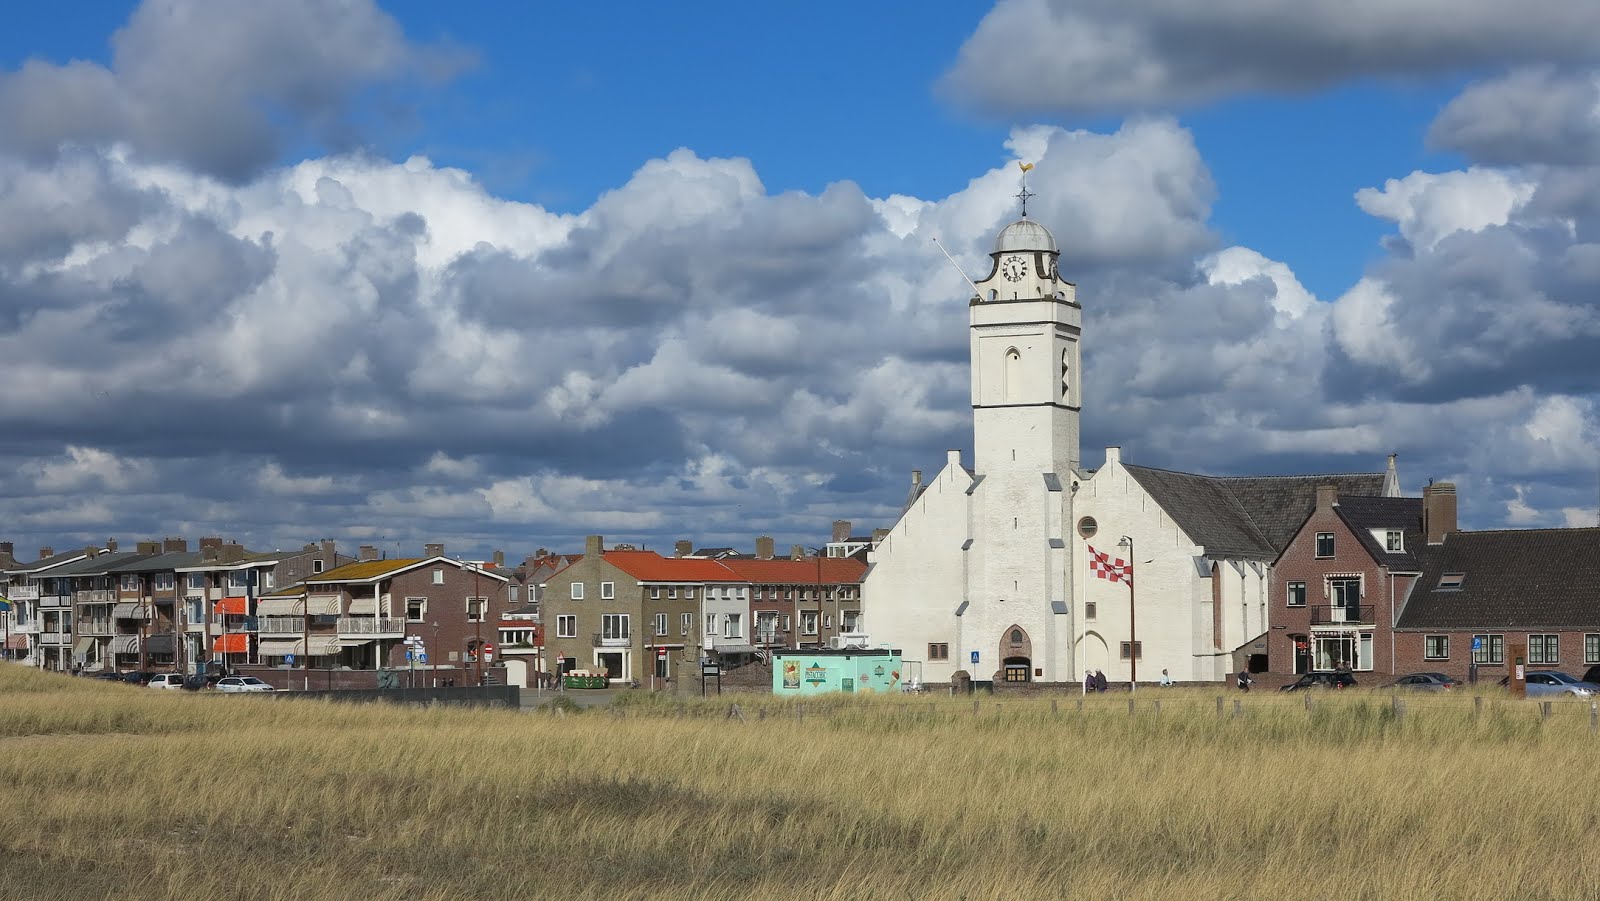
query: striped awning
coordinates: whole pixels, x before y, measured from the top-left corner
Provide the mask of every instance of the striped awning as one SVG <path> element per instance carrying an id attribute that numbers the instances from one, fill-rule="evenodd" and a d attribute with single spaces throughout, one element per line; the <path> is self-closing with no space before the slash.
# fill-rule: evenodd
<path id="1" fill-rule="evenodd" d="M 111 653 L 115 655 L 128 654 L 136 654 L 139 650 L 139 635 L 118 635 L 111 638 Z"/>
<path id="2" fill-rule="evenodd" d="M 25 634 L 13 634 L 6 637 L 5 646 L 6 650 L 28 650 L 28 641 Z"/>
<path id="3" fill-rule="evenodd" d="M 336 636 L 323 636 L 313 635 L 310 639 L 310 648 L 309 652 L 311 656 L 333 656 L 338 654 L 341 648 L 340 641 Z"/>
<path id="4" fill-rule="evenodd" d="M 303 654 L 304 642 L 300 639 L 268 639 L 260 641 L 257 654 L 261 657 L 279 657 L 291 654 L 298 656 Z M 338 654 L 341 647 L 340 640 L 334 636 L 313 635 L 310 640 L 310 656 L 333 656 Z"/>
<path id="5" fill-rule="evenodd" d="M 355 638 L 349 639 L 340 638 L 339 643 L 341 648 L 359 647 L 370 644 L 375 640 L 370 638 L 364 639 Z"/>
<path id="6" fill-rule="evenodd" d="M 88 650 L 93 647 L 95 640 L 93 637 L 79 637 L 74 644 L 74 655 L 81 656 L 87 654 Z"/>
<path id="7" fill-rule="evenodd" d="M 309 595 L 306 601 L 308 615 L 336 616 L 341 614 L 342 598 L 339 594 L 329 594 L 327 595 Z"/>
<path id="8" fill-rule="evenodd" d="M 294 654 L 299 654 L 302 642 L 298 639 L 271 640 L 265 639 L 260 641 L 258 648 L 259 657 L 279 657 Z"/>
<path id="9" fill-rule="evenodd" d="M 257 614 L 262 617 L 279 616 L 299 616 L 302 612 L 303 599 L 299 597 L 267 597 L 258 600 L 257 609 Z"/>
<path id="10" fill-rule="evenodd" d="M 214 606 L 214 610 L 217 615 L 233 615 L 242 616 L 247 614 L 248 599 L 244 597 L 227 597 L 217 602 Z"/>
<path id="11" fill-rule="evenodd" d="M 213 642 L 212 651 L 216 653 L 248 653 L 249 647 L 249 635 L 241 632 L 235 632 L 218 636 Z"/>
<path id="12" fill-rule="evenodd" d="M 351 600 L 349 607 L 348 616 L 376 616 L 378 611 L 378 603 L 376 598 L 368 597 L 356 597 Z"/>
<path id="13" fill-rule="evenodd" d="M 143 614 L 143 607 L 141 603 L 137 602 L 120 602 L 115 605 L 113 611 L 112 615 L 114 619 L 131 619 L 142 618 Z"/>

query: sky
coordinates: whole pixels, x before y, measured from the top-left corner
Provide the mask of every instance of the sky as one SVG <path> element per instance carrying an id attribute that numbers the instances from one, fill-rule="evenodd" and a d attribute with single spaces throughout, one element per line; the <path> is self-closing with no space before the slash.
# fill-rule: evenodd
<path id="1" fill-rule="evenodd" d="M 586 533 L 645 546 L 822 543 L 838 518 L 863 531 L 893 525 L 914 469 L 937 470 L 948 447 L 971 451 L 965 284 L 932 243 L 938 237 L 968 274 L 982 275 L 994 233 L 1017 215 L 1018 161 L 1031 162 L 1029 215 L 1053 230 L 1085 314 L 1083 465 L 1118 444 L 1130 463 L 1222 475 L 1376 471 L 1396 452 L 1404 491 L 1455 481 L 1466 528 L 1594 526 L 1600 502 L 1600 5 L 1588 0 L 1217 0 L 1003 0 L 993 6 L 912 4 L 450 4 L 353 0 L 157 0 L 136 4 L 67 1 L 15 10 L 0 44 L 0 532 L 26 560 L 40 547 L 221 534 L 262 550 L 327 538 L 413 556 L 429 541 L 467 557 L 578 549 Z"/>

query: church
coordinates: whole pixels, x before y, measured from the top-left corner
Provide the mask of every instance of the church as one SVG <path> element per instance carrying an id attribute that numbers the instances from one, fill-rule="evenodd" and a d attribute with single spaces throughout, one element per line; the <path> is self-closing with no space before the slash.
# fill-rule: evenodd
<path id="1" fill-rule="evenodd" d="M 1060 251 L 1050 230 L 1026 217 L 998 232 L 988 275 L 972 284 L 969 334 L 974 443 L 971 469 L 954 449 L 937 475 L 916 483 L 901 516 L 869 553 L 862 591 L 864 621 L 874 643 L 888 643 L 921 666 L 923 680 L 934 684 L 964 677 L 977 681 L 1075 683 L 1096 669 L 1113 682 L 1156 682 L 1164 671 L 1176 682 L 1219 681 L 1241 666 L 1265 666 L 1271 565 L 1315 506 L 1317 486 L 1336 485 L 1340 496 L 1399 496 L 1393 456 L 1385 470 L 1367 473 L 1253 477 L 1214 477 L 1125 464 L 1120 448 L 1108 448 L 1100 465 L 1086 469 L 1080 456 L 1082 309 L 1073 286 L 1059 272 Z"/>

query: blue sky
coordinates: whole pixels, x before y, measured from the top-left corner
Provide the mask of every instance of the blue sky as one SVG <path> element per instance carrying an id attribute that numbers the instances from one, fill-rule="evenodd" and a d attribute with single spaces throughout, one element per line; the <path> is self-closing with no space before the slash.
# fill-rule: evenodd
<path id="1" fill-rule="evenodd" d="M 1004 0 L 990 7 L 865 4 L 517 4 L 150 1 L 19 7 L 0 41 L 0 332 L 12 373 L 0 508 L 19 543 L 101 541 L 110 533 L 223 531 L 263 546 L 329 536 L 472 548 L 570 545 L 596 529 L 618 539 L 815 542 L 834 518 L 889 525 L 910 469 L 935 467 L 947 447 L 970 447 L 962 287 L 927 239 L 940 236 L 969 271 L 986 266 L 986 241 L 1013 211 L 1017 159 L 1034 160 L 1035 215 L 1055 231 L 1087 312 L 1084 465 L 1114 442 L 1136 463 L 1223 474 L 1371 470 L 1396 451 L 1411 492 L 1431 477 L 1457 480 L 1469 525 L 1563 525 L 1593 522 L 1600 312 L 1595 309 L 1600 129 L 1596 6 L 1586 0 L 1355 2 L 1246 0 L 1195 8 L 1154 0 Z M 124 413 L 179 408 L 154 429 Z"/>

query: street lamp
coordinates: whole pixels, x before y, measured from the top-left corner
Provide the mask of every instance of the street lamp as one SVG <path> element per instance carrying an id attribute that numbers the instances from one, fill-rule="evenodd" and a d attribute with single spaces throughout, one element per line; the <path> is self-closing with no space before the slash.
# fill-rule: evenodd
<path id="1" fill-rule="evenodd" d="M 433 634 L 433 640 L 432 648 L 435 655 L 441 653 L 441 647 L 439 643 L 439 636 L 441 629 L 441 625 L 437 620 L 430 623 Z M 433 683 L 433 687 L 438 688 L 438 680 L 437 676 L 438 666 L 437 660 L 435 660 L 431 667 L 434 674 Z"/>
<path id="2" fill-rule="evenodd" d="M 1130 674 L 1130 692 L 1136 691 L 1136 679 L 1138 651 L 1136 635 L 1134 571 L 1134 540 L 1125 534 L 1118 543 L 1118 547 L 1127 547 L 1128 563 L 1126 572 L 1123 577 L 1129 587 L 1129 627 L 1130 631 L 1129 650 Z"/>
<path id="3" fill-rule="evenodd" d="M 816 562 L 817 644 L 819 649 L 824 648 L 824 627 L 822 573 L 822 561 L 824 552 L 822 548 L 811 547 L 806 549 L 811 551 Z"/>

